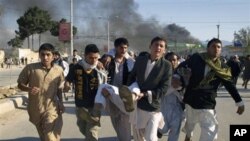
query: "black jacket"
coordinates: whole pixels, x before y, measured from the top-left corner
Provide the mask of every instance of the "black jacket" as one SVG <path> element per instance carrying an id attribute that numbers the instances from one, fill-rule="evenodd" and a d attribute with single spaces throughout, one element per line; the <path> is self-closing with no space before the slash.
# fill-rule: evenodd
<path id="1" fill-rule="evenodd" d="M 203 80 L 204 76 L 205 68 L 206 64 L 199 55 L 200 54 L 194 54 L 190 59 L 180 64 L 179 67 L 188 67 L 191 69 L 192 73 L 190 80 L 185 92 L 184 97 L 184 103 L 188 104 L 195 109 L 214 109 L 216 104 L 217 90 L 220 84 L 222 83 L 230 94 L 236 103 L 237 102 L 241 102 L 242 100 L 235 86 L 232 81 L 227 81 L 216 76 L 215 77 L 209 84 L 203 87 L 198 87 L 201 81 Z M 221 61 L 222 62 L 221 67 L 228 67 L 226 64 Z"/>
<path id="2" fill-rule="evenodd" d="M 166 60 L 163 58 L 161 58 L 155 62 L 155 64 L 152 70 L 149 74 L 147 78 L 145 80 L 145 73 L 147 66 L 148 60 L 151 59 L 147 56 L 139 56 L 136 60 L 134 67 L 130 74 L 128 79 L 128 83 L 129 85 L 136 81 L 137 81 L 138 84 L 141 91 L 144 92 L 148 91 L 148 90 L 152 91 L 152 103 L 149 103 L 148 98 L 149 97 L 142 97 L 137 103 L 137 107 L 143 110 L 151 112 L 156 111 L 160 111 L 160 103 L 161 99 L 166 93 L 168 89 L 171 80 L 172 72 L 172 68 L 170 62 Z"/>

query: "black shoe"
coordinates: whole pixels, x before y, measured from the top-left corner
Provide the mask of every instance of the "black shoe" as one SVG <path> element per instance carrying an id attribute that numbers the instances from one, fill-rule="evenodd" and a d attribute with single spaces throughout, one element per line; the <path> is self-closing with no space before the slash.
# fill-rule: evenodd
<path id="1" fill-rule="evenodd" d="M 162 138 L 163 134 L 158 131 L 157 132 L 157 136 L 158 138 Z"/>

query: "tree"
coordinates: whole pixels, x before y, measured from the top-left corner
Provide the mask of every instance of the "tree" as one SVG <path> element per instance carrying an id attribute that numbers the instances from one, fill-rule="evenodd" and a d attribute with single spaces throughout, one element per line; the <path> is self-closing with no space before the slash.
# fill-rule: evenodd
<path id="1" fill-rule="evenodd" d="M 40 34 L 49 30 L 50 29 L 52 24 L 50 15 L 49 15 L 48 11 L 42 10 L 35 6 L 35 7 L 30 8 L 24 13 L 25 14 L 18 19 L 17 18 L 17 22 L 19 26 L 19 31 L 15 32 L 23 39 L 28 38 L 28 48 L 30 48 L 29 43 L 29 38 L 31 34 L 32 36 L 32 49 L 34 49 L 33 42 L 34 42 L 33 37 L 34 34 L 39 34 L 39 46 L 40 44 Z"/>
<path id="2" fill-rule="evenodd" d="M 23 44 L 23 40 L 21 39 L 19 38 L 21 37 L 15 36 L 16 37 L 7 42 L 8 45 L 13 47 L 14 48 L 21 48 Z"/>
<path id="3" fill-rule="evenodd" d="M 249 55 L 250 51 L 250 27 L 245 27 L 247 28 L 242 28 L 237 32 L 234 33 L 234 39 L 235 41 L 233 42 L 238 42 L 242 44 L 243 47 L 246 47 L 246 49 L 245 53 L 248 53 Z"/>

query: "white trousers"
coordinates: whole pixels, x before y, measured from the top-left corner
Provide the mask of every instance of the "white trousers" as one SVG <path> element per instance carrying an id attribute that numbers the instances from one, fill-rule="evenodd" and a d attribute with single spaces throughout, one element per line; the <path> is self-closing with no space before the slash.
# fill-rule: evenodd
<path id="1" fill-rule="evenodd" d="M 216 117 L 216 113 L 214 109 L 194 109 L 190 106 L 186 104 L 186 122 L 184 127 L 183 130 L 186 134 L 188 137 L 192 137 L 194 128 L 195 128 L 196 123 L 200 123 L 201 133 L 199 141 L 213 141 L 217 139 L 218 127 L 218 122 Z"/>
<path id="2" fill-rule="evenodd" d="M 136 141 L 158 141 L 157 132 L 158 128 L 162 128 L 164 126 L 164 122 L 162 113 L 160 112 L 150 112 L 142 110 L 138 108 L 137 109 L 137 121 L 134 125 L 133 123 L 134 139 Z"/>

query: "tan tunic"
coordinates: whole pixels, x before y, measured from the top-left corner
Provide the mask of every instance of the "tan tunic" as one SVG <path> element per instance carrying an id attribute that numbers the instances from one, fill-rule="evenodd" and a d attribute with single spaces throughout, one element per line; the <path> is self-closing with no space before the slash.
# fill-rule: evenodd
<path id="1" fill-rule="evenodd" d="M 29 87 L 36 87 L 40 88 L 40 90 L 39 94 L 33 95 L 29 93 L 29 97 L 28 112 L 30 119 L 31 122 L 36 125 L 44 119 L 48 120 L 48 116 L 50 121 L 51 120 L 52 121 L 58 117 L 58 102 L 57 93 L 59 93 L 59 88 L 60 84 L 64 81 L 63 71 L 61 67 L 57 65 L 53 65 L 51 69 L 49 71 L 44 68 L 40 62 L 38 63 L 30 64 L 25 67 L 20 74 L 18 79 L 17 82 L 19 83 L 28 84 Z"/>

